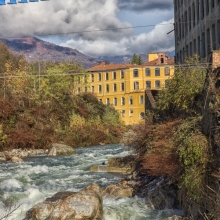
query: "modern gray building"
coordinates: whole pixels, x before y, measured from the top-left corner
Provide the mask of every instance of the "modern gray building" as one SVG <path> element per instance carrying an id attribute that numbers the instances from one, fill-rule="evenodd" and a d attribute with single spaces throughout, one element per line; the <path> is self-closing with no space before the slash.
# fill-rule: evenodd
<path id="1" fill-rule="evenodd" d="M 215 50 L 220 50 L 220 0 L 174 0 L 175 20 L 175 37 L 176 59 L 176 63 L 183 63 L 184 59 L 188 56 L 192 55 L 195 53 L 199 54 L 201 58 L 206 58 L 206 62 L 210 62 L 211 52 Z"/>

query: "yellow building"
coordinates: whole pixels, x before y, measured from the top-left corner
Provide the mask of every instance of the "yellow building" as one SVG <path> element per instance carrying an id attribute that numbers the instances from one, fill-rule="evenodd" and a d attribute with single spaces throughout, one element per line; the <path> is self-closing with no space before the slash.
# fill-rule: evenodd
<path id="1" fill-rule="evenodd" d="M 148 58 L 149 62 L 145 63 L 141 65 L 129 64 L 112 64 L 114 63 L 107 64 L 104 62 L 87 70 L 90 75 L 90 79 L 91 91 L 97 95 L 97 98 L 105 104 L 112 104 L 119 112 L 122 118 L 126 125 L 133 124 L 137 124 L 143 121 L 143 117 L 145 114 L 145 90 L 158 90 L 164 87 L 168 79 L 173 75 L 174 69 L 173 65 L 175 60 L 167 56 L 163 53 L 149 53 Z"/>

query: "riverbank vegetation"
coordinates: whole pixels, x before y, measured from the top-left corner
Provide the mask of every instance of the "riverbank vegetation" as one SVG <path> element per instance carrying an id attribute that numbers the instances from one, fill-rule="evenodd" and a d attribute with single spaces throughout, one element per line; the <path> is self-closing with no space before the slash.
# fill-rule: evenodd
<path id="1" fill-rule="evenodd" d="M 81 66 L 73 62 L 65 63 L 45 63 L 40 61 L 35 63 L 28 63 L 23 56 L 12 54 L 4 44 L 0 43 L 0 58 L 1 56 L 0 68 L 1 72 L 0 77 L 0 150 L 7 150 L 15 148 L 48 148 L 52 142 L 59 142 L 67 144 L 74 147 L 94 145 L 102 143 L 118 143 L 120 135 L 124 130 L 124 126 L 120 119 L 118 112 L 111 106 L 106 106 L 96 98 L 94 94 L 87 92 L 89 85 L 85 71 Z"/>
<path id="2" fill-rule="evenodd" d="M 138 135 L 134 135 L 132 140 L 127 141 L 127 145 L 133 146 L 138 155 L 138 171 L 140 176 L 147 175 L 147 176 L 156 177 L 162 176 L 170 179 L 169 184 L 174 184 L 176 191 L 176 198 L 178 199 L 179 207 L 184 210 L 186 215 L 191 219 L 218 219 L 220 206 L 219 199 L 219 168 L 218 170 L 219 156 L 219 129 L 217 112 L 220 106 L 216 97 L 219 97 L 219 70 L 214 72 L 201 64 L 197 55 L 187 59 L 185 64 L 176 68 L 174 77 L 169 82 L 168 87 L 162 90 L 156 98 L 156 108 L 146 115 L 152 116 L 153 120 L 147 120 L 145 125 L 140 129 L 135 128 L 130 132 Z M 136 145 L 137 141 L 140 144 Z"/>

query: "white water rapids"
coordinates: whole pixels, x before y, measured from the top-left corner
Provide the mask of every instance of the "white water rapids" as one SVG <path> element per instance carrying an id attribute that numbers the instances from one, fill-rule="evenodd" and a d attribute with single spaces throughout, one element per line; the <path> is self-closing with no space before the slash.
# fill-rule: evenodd
<path id="1" fill-rule="evenodd" d="M 7 220 L 22 220 L 28 210 L 36 204 L 42 201 L 60 191 L 77 191 L 94 182 L 101 186 L 103 188 L 110 184 L 117 183 L 123 178 L 123 176 L 101 172 L 90 172 L 89 169 L 92 165 L 100 165 L 111 157 L 122 157 L 127 155 L 130 153 L 121 145 L 107 145 L 103 146 L 95 146 L 87 148 L 80 148 L 76 149 L 77 153 L 76 155 L 63 157 L 50 157 L 42 156 L 25 158 L 23 163 L 13 163 L 9 162 L 0 164 L 0 218 L 10 206 L 16 206 L 21 205 Z M 133 198 L 128 198 L 116 199 L 104 198 L 103 202 L 104 208 L 104 220 L 162 220 L 177 213 L 173 210 L 149 210 L 145 204 L 143 199 L 135 197 Z"/>

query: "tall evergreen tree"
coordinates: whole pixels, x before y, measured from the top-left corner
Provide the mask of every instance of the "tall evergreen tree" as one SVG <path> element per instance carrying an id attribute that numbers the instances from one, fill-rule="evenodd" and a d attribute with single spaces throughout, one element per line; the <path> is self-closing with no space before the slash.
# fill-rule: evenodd
<path id="1" fill-rule="evenodd" d="M 134 55 L 133 55 L 131 63 L 134 64 L 138 64 L 138 57 L 134 52 Z"/>

